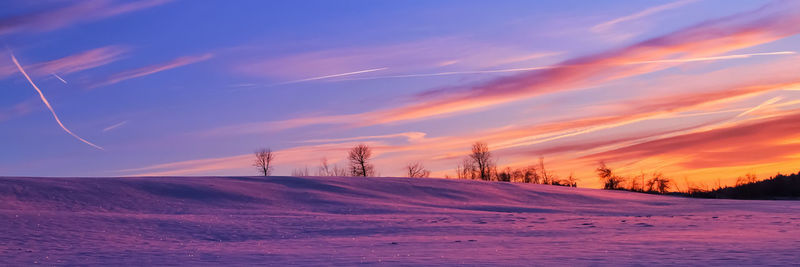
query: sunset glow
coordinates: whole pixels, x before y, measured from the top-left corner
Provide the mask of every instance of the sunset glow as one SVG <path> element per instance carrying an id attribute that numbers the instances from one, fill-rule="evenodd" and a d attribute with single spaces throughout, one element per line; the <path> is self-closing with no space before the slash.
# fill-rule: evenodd
<path id="1" fill-rule="evenodd" d="M 678 189 L 735 183 L 737 177 L 750 173 L 760 177 L 800 171 L 800 1 L 772 1 L 752 0 L 584 1 L 578 9 L 569 1 L 327 1 L 301 4 L 293 1 L 238 1 L 222 7 L 221 2 L 151 0 L 134 2 L 113 1 L 41 2 L 12 1 L 0 14 L 0 38 L 7 49 L 0 50 L 0 176 L 175 176 L 255 175 L 251 160 L 254 149 L 267 146 L 277 153 L 274 175 L 288 175 L 296 168 L 315 168 L 324 157 L 332 164 L 343 164 L 349 148 L 361 143 L 371 145 L 378 176 L 402 176 L 408 162 L 423 162 L 435 177 L 456 176 L 455 169 L 475 141 L 487 142 L 500 167 L 520 167 L 537 163 L 541 156 L 555 175 L 578 177 L 578 187 L 600 187 L 594 170 L 601 161 L 624 175 L 660 172 L 673 179 Z"/>

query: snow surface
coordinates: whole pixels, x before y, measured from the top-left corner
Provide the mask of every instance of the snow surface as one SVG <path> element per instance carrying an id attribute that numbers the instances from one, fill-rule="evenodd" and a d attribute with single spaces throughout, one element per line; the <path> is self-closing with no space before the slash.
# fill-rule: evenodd
<path id="1" fill-rule="evenodd" d="M 797 265 L 800 259 L 800 202 L 693 199 L 624 192 L 539 185 L 438 179 L 320 177 L 171 177 L 167 178 L 0 178 L 0 265 L 65 264 L 96 265 L 353 265 L 361 263 L 399 265 L 636 265 Z"/>

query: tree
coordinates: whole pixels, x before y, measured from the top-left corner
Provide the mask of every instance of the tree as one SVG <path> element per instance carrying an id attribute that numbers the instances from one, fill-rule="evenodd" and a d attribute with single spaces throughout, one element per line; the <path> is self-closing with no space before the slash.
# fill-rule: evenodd
<path id="1" fill-rule="evenodd" d="M 372 155 L 372 152 L 370 147 L 364 144 L 359 144 L 351 149 L 348 155 L 348 158 L 350 162 L 351 175 L 356 176 L 375 176 L 374 167 L 369 161 Z"/>
<path id="2" fill-rule="evenodd" d="M 669 178 L 664 177 L 663 173 L 655 172 L 652 177 L 646 184 L 649 192 L 667 193 L 672 182 Z"/>
<path id="3" fill-rule="evenodd" d="M 458 164 L 456 170 L 458 179 L 475 179 L 478 177 L 475 165 L 471 157 L 465 157 L 462 161 L 462 162 Z"/>
<path id="4" fill-rule="evenodd" d="M 544 157 L 539 157 L 539 170 L 542 174 L 538 177 L 541 179 L 541 183 L 544 184 L 554 184 L 555 180 L 552 176 L 554 176 L 552 174 L 548 172 L 546 168 L 545 169 Z"/>
<path id="5" fill-rule="evenodd" d="M 506 182 L 511 182 L 513 173 L 513 170 L 509 167 L 507 167 L 501 171 L 496 172 L 496 179 L 497 181 Z"/>
<path id="6" fill-rule="evenodd" d="M 756 175 L 752 173 L 748 173 L 743 177 L 737 177 L 736 184 L 734 185 L 738 186 L 752 183 L 756 183 L 758 180 Z"/>
<path id="7" fill-rule="evenodd" d="M 415 178 L 425 178 L 429 177 L 430 173 L 430 171 L 426 169 L 425 168 L 421 163 L 417 162 L 412 162 L 407 164 L 405 168 L 407 172 L 408 177 Z"/>
<path id="8" fill-rule="evenodd" d="M 253 166 L 257 167 L 259 173 L 265 176 L 269 176 L 271 173 L 273 168 L 272 163 L 275 158 L 275 153 L 269 148 L 261 148 L 263 149 L 256 150 L 254 154 L 256 158 L 254 162 Z"/>
<path id="9" fill-rule="evenodd" d="M 492 155 L 489 150 L 488 145 L 484 142 L 475 142 L 472 146 L 472 152 L 469 157 L 473 161 L 474 165 L 477 169 L 477 171 L 481 180 L 491 180 L 492 175 L 491 171 L 494 167 L 494 164 L 492 160 Z"/>
<path id="10" fill-rule="evenodd" d="M 604 189 L 608 189 L 613 190 L 622 189 L 621 185 L 624 179 L 621 177 L 614 175 L 611 169 L 607 167 L 605 163 L 601 162 L 599 167 L 595 170 L 604 186 Z"/>
<path id="11" fill-rule="evenodd" d="M 336 164 L 330 165 L 328 162 L 327 158 L 322 158 L 320 162 L 320 165 L 317 170 L 317 176 L 346 176 L 350 173 L 344 168 L 340 167 Z"/>
<path id="12" fill-rule="evenodd" d="M 292 176 L 301 176 L 299 177 L 306 176 L 311 176 L 310 171 L 308 167 L 303 167 L 305 168 L 295 168 L 292 172 Z"/>

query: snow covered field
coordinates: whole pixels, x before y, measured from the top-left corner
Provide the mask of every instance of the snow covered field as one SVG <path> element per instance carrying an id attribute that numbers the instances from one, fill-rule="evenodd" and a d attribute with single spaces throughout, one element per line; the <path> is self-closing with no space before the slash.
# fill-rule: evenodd
<path id="1" fill-rule="evenodd" d="M 616 265 L 620 264 L 713 265 L 797 265 L 800 259 L 800 201 L 756 201 L 691 199 L 622 192 L 540 185 L 434 179 L 319 177 L 181 177 L 165 178 L 0 178 L 0 265 L 62 264 L 141 265 L 353 265 L 358 263 L 401 265 Z"/>

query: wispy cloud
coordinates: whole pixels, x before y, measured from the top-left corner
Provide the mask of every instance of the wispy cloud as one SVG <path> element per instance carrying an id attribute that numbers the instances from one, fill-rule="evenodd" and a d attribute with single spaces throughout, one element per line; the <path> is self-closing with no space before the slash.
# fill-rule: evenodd
<path id="1" fill-rule="evenodd" d="M 107 0 L 88 0 L 73 2 L 67 5 L 19 15 L 4 18 L 0 18 L 0 35 L 27 32 L 31 31 L 38 32 L 55 30 L 80 23 L 93 21 L 123 14 L 164 4 L 170 0 L 148 0 L 132 2 L 122 2 Z"/>
<path id="2" fill-rule="evenodd" d="M 793 111 L 781 116 L 759 120 L 743 124 L 735 124 L 728 127 L 696 132 L 634 145 L 587 156 L 585 158 L 620 162 L 656 156 L 681 158 L 680 164 L 688 168 L 705 168 L 754 164 L 760 162 L 777 162 L 786 160 L 777 158 L 795 155 L 800 144 L 786 143 L 785 140 L 797 138 L 800 125 L 796 123 L 800 118 L 797 112 Z"/>
<path id="3" fill-rule="evenodd" d="M 73 137 L 84 143 L 100 150 L 104 150 L 103 148 L 88 141 L 75 134 L 70 130 L 63 124 L 54 110 L 42 92 L 25 71 L 16 58 L 12 52 L 11 54 L 11 58 L 13 62 L 16 66 L 20 72 L 37 92 L 41 100 L 47 107 L 50 111 L 55 120 L 62 129 L 67 133 Z"/>
<path id="4" fill-rule="evenodd" d="M 731 59 L 756 56 L 779 55 L 790 55 L 795 52 L 789 51 L 718 56 L 729 52 L 770 42 L 800 33 L 800 9 L 768 5 L 763 8 L 708 21 L 622 48 L 567 60 L 553 66 L 537 67 L 542 69 L 496 79 L 473 86 L 457 88 L 450 87 L 435 89 L 420 93 L 418 99 L 397 107 L 354 114 L 292 119 L 283 121 L 233 126 L 227 128 L 240 128 L 236 131 L 257 132 L 259 127 L 268 126 L 272 129 L 297 127 L 321 123 L 332 124 L 346 123 L 355 126 L 364 126 L 437 117 L 450 116 L 546 94 L 596 86 L 612 81 L 654 72 L 690 62 Z"/>
<path id="5" fill-rule="evenodd" d="M 649 16 L 662 12 L 681 7 L 696 1 L 697 0 L 680 0 L 673 2 L 648 8 L 630 15 L 625 16 L 610 20 L 599 24 L 592 27 L 591 30 L 595 32 L 599 32 L 606 31 L 616 25 L 620 23 L 636 20 Z"/>
<path id="6" fill-rule="evenodd" d="M 21 116 L 22 116 L 36 110 L 36 108 L 39 104 L 40 100 L 37 98 L 32 98 L 7 107 L 0 107 L 0 122 Z"/>
<path id="7" fill-rule="evenodd" d="M 85 51 L 53 60 L 31 64 L 28 68 L 31 74 L 35 76 L 52 75 L 65 83 L 67 82 L 56 73 L 65 75 L 103 66 L 117 61 L 123 58 L 128 51 L 127 48 L 120 46 L 106 46 Z M 7 69 L 0 68 L 0 79 L 16 73 L 16 69 L 12 67 Z"/>
<path id="8" fill-rule="evenodd" d="M 521 68 L 496 69 L 484 70 L 460 71 L 455 71 L 431 73 L 407 74 L 353 78 L 339 79 L 336 81 L 370 80 L 380 79 L 399 78 L 431 77 L 436 76 L 462 75 L 469 74 L 485 74 L 506 73 L 519 72 L 550 69 L 568 67 L 582 67 L 578 65 L 567 66 L 565 65 L 555 65 L 551 66 L 541 66 Z M 711 57 L 704 57 L 677 59 L 654 60 L 648 61 L 635 61 L 624 63 L 629 65 L 642 64 L 677 63 L 699 62 L 749 58 L 759 56 L 792 55 L 797 53 L 793 51 L 781 51 L 777 52 L 768 52 L 758 53 L 740 54 Z"/>
<path id="9" fill-rule="evenodd" d="M 537 52 L 501 43 L 489 43 L 461 38 L 449 37 L 451 38 L 435 38 L 388 45 L 350 47 L 319 50 L 263 59 L 250 59 L 233 67 L 239 73 L 260 77 L 267 77 L 280 80 L 301 80 L 307 77 L 322 77 L 337 73 L 346 73 L 361 69 L 370 70 L 378 66 L 385 66 L 395 72 L 406 72 L 455 67 L 466 68 L 484 68 L 521 62 L 525 62 L 560 54 L 551 52 Z"/>
<path id="10" fill-rule="evenodd" d="M 190 56 L 177 58 L 171 61 L 163 63 L 144 67 L 119 73 L 111 76 L 110 78 L 105 81 L 96 84 L 92 86 L 93 88 L 105 86 L 121 82 L 127 80 L 141 77 L 180 67 L 204 61 L 213 57 L 213 54 L 204 54 L 199 56 Z"/>

